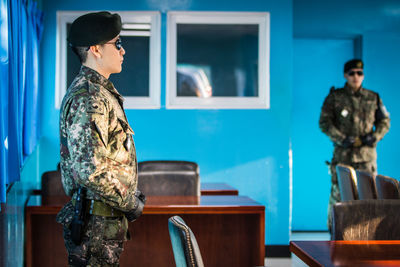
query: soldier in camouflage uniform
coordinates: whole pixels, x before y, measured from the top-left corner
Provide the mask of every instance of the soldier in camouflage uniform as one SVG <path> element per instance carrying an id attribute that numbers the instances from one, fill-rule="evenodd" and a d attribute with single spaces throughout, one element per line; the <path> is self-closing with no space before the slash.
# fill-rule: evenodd
<path id="1" fill-rule="evenodd" d="M 381 140 L 388 131 L 390 126 L 390 118 L 378 94 L 372 91 L 362 88 L 362 83 L 364 79 L 363 64 L 361 60 L 355 59 L 347 62 L 344 67 L 344 76 L 347 81 L 344 88 L 336 89 L 332 88 L 329 94 L 324 101 L 319 122 L 320 129 L 331 139 L 334 145 L 334 151 L 332 161 L 330 165 L 331 177 L 332 184 L 328 210 L 328 226 L 331 231 L 332 206 L 340 200 L 336 170 L 336 164 L 342 164 L 349 165 L 358 170 L 361 170 L 376 174 L 377 170 L 376 158 L 377 160 L 376 148 L 377 142 Z"/>
<path id="2" fill-rule="evenodd" d="M 66 204 L 57 216 L 57 221 L 63 225 L 65 243 L 68 253 L 69 266 L 119 266 L 119 260 L 123 247 L 123 242 L 129 238 L 128 229 L 128 221 L 132 221 L 140 215 L 145 201 L 144 197 L 137 189 L 137 162 L 132 130 L 125 115 L 122 105 L 124 100 L 108 79 L 111 73 L 120 73 L 125 52 L 119 37 L 121 29 L 121 20 L 119 15 L 106 12 L 88 13 L 78 18 L 72 23 L 68 37 L 68 42 L 81 61 L 82 65 L 80 71 L 68 89 L 64 97 L 60 111 L 60 142 L 62 184 L 67 195 L 72 196 L 72 200 Z M 86 197 L 83 201 L 87 215 L 83 220 L 82 235 L 77 243 L 73 237 L 72 223 L 76 210 L 74 206 L 80 199 L 77 195 L 77 188 L 83 188 L 86 192 Z"/>

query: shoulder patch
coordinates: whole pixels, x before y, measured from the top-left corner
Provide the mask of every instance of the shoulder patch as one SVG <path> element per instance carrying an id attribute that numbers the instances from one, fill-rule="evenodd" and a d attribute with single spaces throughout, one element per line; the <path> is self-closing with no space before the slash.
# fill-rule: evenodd
<path id="1" fill-rule="evenodd" d="M 86 105 L 86 111 L 89 113 L 93 113 L 104 114 L 105 110 L 104 104 L 100 101 L 99 100 L 89 99 Z"/>

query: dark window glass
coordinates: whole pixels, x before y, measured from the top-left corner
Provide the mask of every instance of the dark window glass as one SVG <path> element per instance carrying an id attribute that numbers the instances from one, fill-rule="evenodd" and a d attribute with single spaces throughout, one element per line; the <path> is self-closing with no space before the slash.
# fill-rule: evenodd
<path id="1" fill-rule="evenodd" d="M 258 25 L 214 24 L 177 24 L 177 96 L 218 97 L 258 97 Z"/>
<path id="2" fill-rule="evenodd" d="M 113 83 L 121 95 L 128 97 L 149 97 L 149 54 L 150 36 L 127 36 L 121 35 L 122 45 L 126 52 L 124 56 L 124 61 L 122 67 L 123 69 L 121 73 L 117 74 L 111 74 L 110 79 Z M 81 65 L 78 58 L 70 48 L 67 49 L 67 89 L 79 71 Z M 67 25 L 69 30 L 70 24 Z"/>

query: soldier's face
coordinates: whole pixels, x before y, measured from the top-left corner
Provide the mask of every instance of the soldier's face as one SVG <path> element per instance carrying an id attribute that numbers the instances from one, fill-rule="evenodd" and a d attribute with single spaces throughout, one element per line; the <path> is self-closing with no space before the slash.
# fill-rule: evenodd
<path id="1" fill-rule="evenodd" d="M 355 89 L 356 89 L 360 88 L 364 79 L 364 74 L 363 69 L 358 68 L 354 68 L 344 74 L 345 79 L 346 79 L 349 86 Z"/>
<path id="2" fill-rule="evenodd" d="M 117 36 L 102 46 L 103 53 L 102 62 L 103 67 L 107 72 L 111 74 L 113 73 L 117 73 L 121 72 L 122 68 L 123 58 L 125 51 L 123 47 L 115 44 L 119 39 L 121 37 Z M 119 47 L 120 49 L 117 48 Z"/>

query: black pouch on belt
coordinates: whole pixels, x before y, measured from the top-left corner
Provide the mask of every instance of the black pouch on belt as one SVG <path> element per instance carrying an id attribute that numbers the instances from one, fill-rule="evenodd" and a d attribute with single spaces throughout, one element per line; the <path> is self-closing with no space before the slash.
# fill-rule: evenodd
<path id="1" fill-rule="evenodd" d="M 86 189 L 81 187 L 79 187 L 77 193 L 75 201 L 73 218 L 70 226 L 71 234 L 71 238 L 73 242 L 77 245 L 79 245 L 80 244 L 82 239 L 85 220 L 86 214 Z"/>

